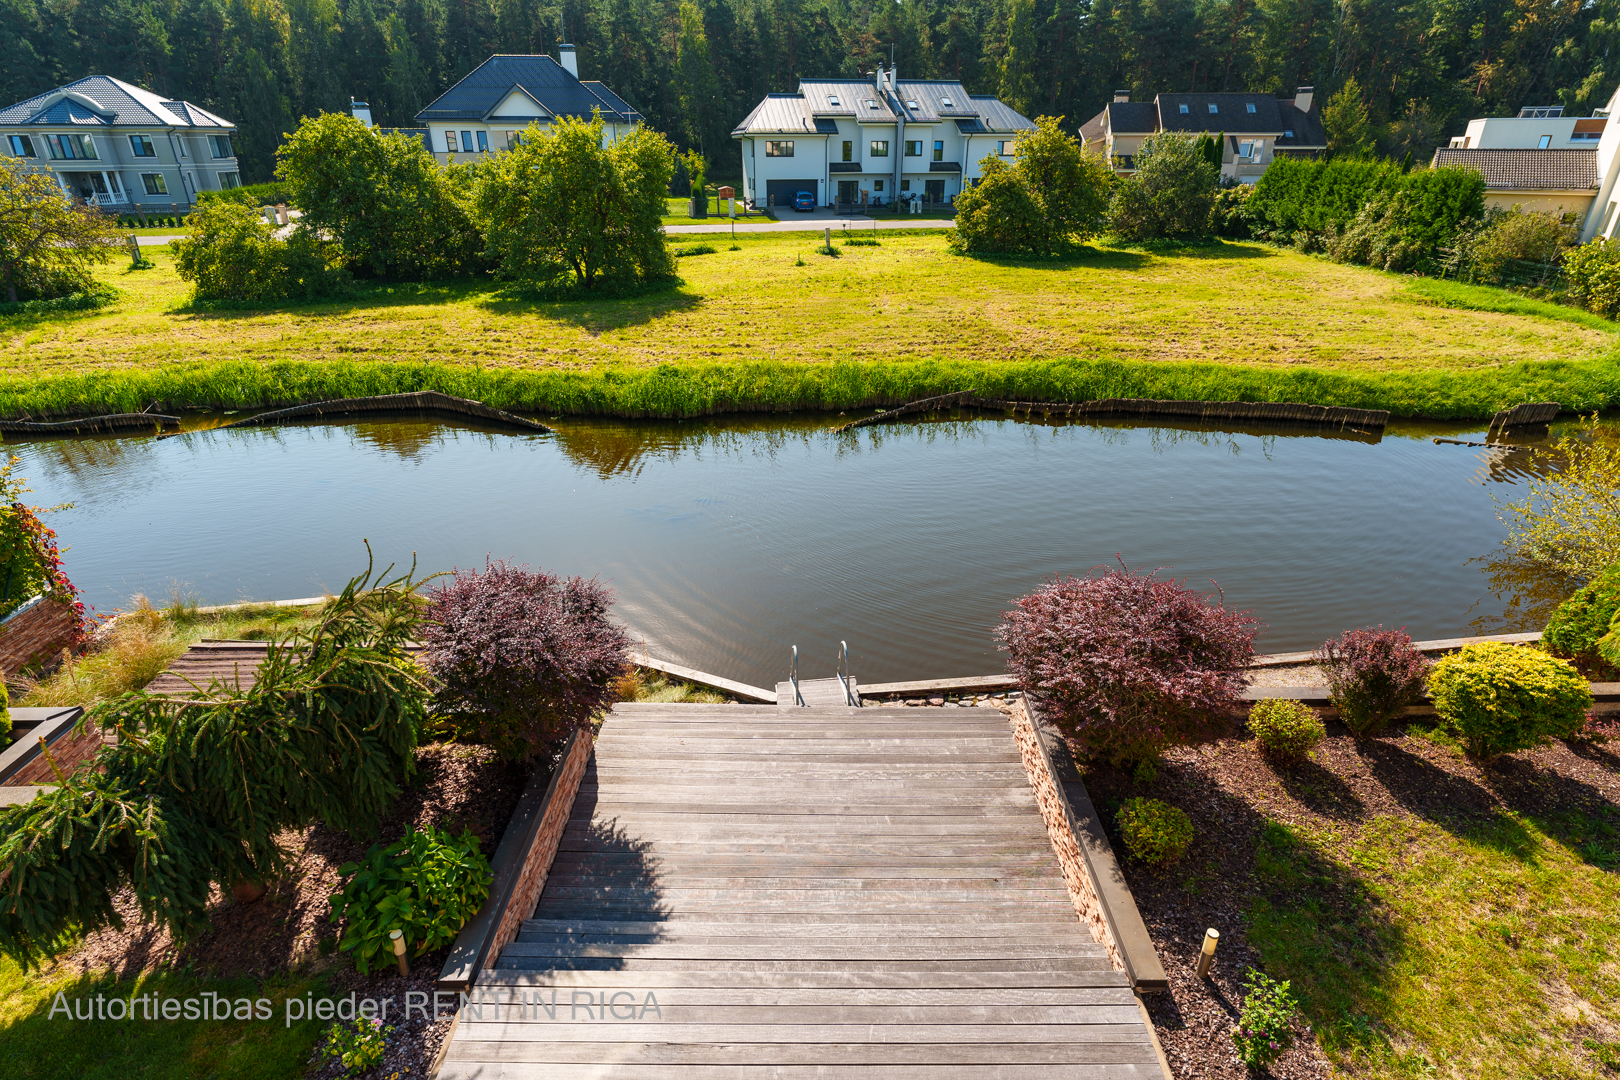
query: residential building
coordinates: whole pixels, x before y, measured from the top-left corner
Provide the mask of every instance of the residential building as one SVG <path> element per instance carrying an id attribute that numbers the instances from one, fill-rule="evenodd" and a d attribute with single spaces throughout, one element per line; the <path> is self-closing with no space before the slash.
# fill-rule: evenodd
<path id="1" fill-rule="evenodd" d="M 426 130 L 426 142 L 441 164 L 452 156 L 486 154 L 514 146 L 530 123 L 546 130 L 560 117 L 586 118 L 599 112 L 605 124 L 604 143 L 628 134 L 643 119 L 642 114 L 599 81 L 579 79 L 576 49 L 572 44 L 559 45 L 559 56 L 500 54 L 489 58 L 415 115 L 419 127 Z"/>
<path id="2" fill-rule="evenodd" d="M 893 67 L 885 72 L 880 64 L 869 80 L 802 79 L 795 93 L 768 94 L 731 133 L 743 155 L 743 198 L 755 206 L 787 206 L 798 191 L 809 191 L 818 206 L 858 205 L 864 201 L 893 205 L 897 196 L 916 196 L 937 204 L 947 202 L 983 176 L 979 162 L 991 153 L 1011 159 L 1014 139 L 1036 125 L 991 95 L 970 95 L 959 81 L 899 80 Z"/>
<path id="3" fill-rule="evenodd" d="M 1158 94 L 1151 103 L 1131 102 L 1129 92 L 1122 91 L 1080 130 L 1087 146 L 1105 154 L 1117 173 L 1135 172 L 1135 155 L 1148 138 L 1164 130 L 1224 138 L 1221 148 L 1221 177 L 1252 185 L 1277 157 L 1316 157 L 1326 150 L 1326 138 L 1312 87 L 1299 87 L 1293 98 L 1278 98 L 1262 93 L 1214 93 Z"/>
<path id="4" fill-rule="evenodd" d="M 55 178 L 66 194 L 112 210 L 172 210 L 192 207 L 199 192 L 236 188 L 242 183 L 233 141 L 236 125 L 189 102 L 172 100 L 108 76 L 89 76 L 0 110 L 0 150 Z"/>
<path id="5" fill-rule="evenodd" d="M 351 98 L 350 110 L 352 115 L 366 127 L 374 129 L 381 134 L 403 134 L 414 138 L 421 142 L 426 149 L 432 150 L 430 129 L 424 128 L 385 128 L 378 125 L 373 121 L 369 103 Z"/>
<path id="6" fill-rule="evenodd" d="M 1497 117 L 1474 119 L 1468 123 L 1465 133 L 1450 140 L 1448 149 L 1501 150 L 1595 150 L 1607 125 L 1607 116 L 1600 112 L 1588 118 L 1565 116 L 1563 106 L 1525 106 L 1516 117 Z"/>
<path id="7" fill-rule="evenodd" d="M 1449 147 L 1436 149 L 1431 162 L 1432 167 L 1461 166 L 1473 168 L 1484 174 L 1486 185 L 1485 206 L 1530 211 L 1559 213 L 1568 224 L 1583 224 L 1599 190 L 1598 154 L 1593 149 L 1466 149 Z"/>

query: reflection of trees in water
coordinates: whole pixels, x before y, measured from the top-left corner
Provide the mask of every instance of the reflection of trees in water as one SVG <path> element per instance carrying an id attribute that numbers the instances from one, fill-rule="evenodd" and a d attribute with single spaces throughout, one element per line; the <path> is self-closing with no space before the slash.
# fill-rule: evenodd
<path id="1" fill-rule="evenodd" d="M 1476 560 L 1485 576 L 1494 604 L 1482 598 L 1470 611 L 1476 615 L 1468 624 L 1472 632 L 1479 635 L 1538 631 L 1544 627 L 1554 608 L 1584 583 L 1579 580 L 1542 564 L 1531 562 L 1505 550 L 1498 554 Z"/>
<path id="2" fill-rule="evenodd" d="M 773 417 L 769 419 L 730 421 L 723 426 L 710 422 L 637 421 L 633 422 L 589 421 L 571 424 L 559 430 L 559 445 L 569 460 L 596 473 L 602 480 L 622 476 L 637 477 L 650 461 L 674 462 L 687 453 L 700 461 L 707 454 L 721 457 L 746 455 L 773 459 L 791 445 L 807 446 L 827 433 L 825 420 L 811 424 L 800 418 Z"/>

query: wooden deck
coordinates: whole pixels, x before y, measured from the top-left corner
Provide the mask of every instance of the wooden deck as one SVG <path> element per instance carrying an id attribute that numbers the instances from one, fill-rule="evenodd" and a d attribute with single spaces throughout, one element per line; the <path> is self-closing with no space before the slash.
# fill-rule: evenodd
<path id="1" fill-rule="evenodd" d="M 1006 718 L 992 709 L 921 710 L 632 704 L 617 706 L 604 726 L 534 917 L 472 989 L 493 1004 L 463 1007 L 439 1077 L 618 1080 L 738 1080 L 769 1077 L 1010 1080 L 1162 1078 L 1163 1072 L 1134 993 L 1075 914 Z"/>

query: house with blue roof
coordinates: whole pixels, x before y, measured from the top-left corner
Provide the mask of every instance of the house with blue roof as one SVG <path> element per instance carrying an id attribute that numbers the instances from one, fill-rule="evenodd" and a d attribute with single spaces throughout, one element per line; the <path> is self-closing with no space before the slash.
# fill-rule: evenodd
<path id="1" fill-rule="evenodd" d="M 605 125 L 604 141 L 613 141 L 627 134 L 644 119 L 641 113 L 599 81 L 579 79 L 576 47 L 565 43 L 559 46 L 559 56 L 498 54 L 489 58 L 415 115 L 429 148 L 443 164 L 454 155 L 482 155 L 514 146 L 530 123 L 547 130 L 561 116 L 588 119 L 599 112 Z"/>
<path id="2" fill-rule="evenodd" d="M 193 207 L 200 192 L 240 187 L 240 174 L 233 141 L 236 125 L 189 102 L 170 99 L 108 76 L 89 76 L 0 110 L 0 150 L 55 178 L 66 195 L 114 211 L 175 211 Z"/>
<path id="3" fill-rule="evenodd" d="M 945 203 L 981 178 L 980 162 L 987 154 L 1010 158 L 1015 137 L 1036 125 L 994 96 L 970 94 L 960 82 L 944 80 L 898 80 L 892 66 L 886 73 L 881 64 L 868 80 L 801 79 L 797 92 L 767 95 L 731 133 L 741 148 L 744 178 L 743 196 L 751 205 L 788 207 L 799 192 L 808 192 L 816 206 L 891 204 L 916 198 L 935 204 Z"/>

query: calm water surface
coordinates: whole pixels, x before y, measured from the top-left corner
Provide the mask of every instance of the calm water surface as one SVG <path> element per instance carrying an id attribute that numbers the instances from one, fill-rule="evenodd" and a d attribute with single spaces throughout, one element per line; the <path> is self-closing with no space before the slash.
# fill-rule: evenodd
<path id="1" fill-rule="evenodd" d="M 1432 443 L 1426 430 L 1387 435 L 1378 443 L 1318 436 L 1028 423 L 997 418 L 932 419 L 833 436 L 827 416 L 675 423 L 567 421 L 563 434 L 537 437 L 413 420 L 189 433 L 177 438 L 61 440 L 11 444 L 40 504 L 75 503 L 53 517 L 72 578 L 103 613 L 141 592 L 162 600 L 178 589 L 206 603 L 319 594 L 364 568 L 366 537 L 381 557 L 435 570 L 481 566 L 487 556 L 603 579 L 617 592 L 616 614 L 665 658 L 767 687 L 785 675 L 789 645 L 799 644 L 806 677 L 830 674 L 838 639 L 846 639 L 863 682 L 976 674 L 1004 670 L 989 631 L 1008 601 L 1056 573 L 1080 573 L 1120 555 L 1133 567 L 1164 567 L 1204 588 L 1211 581 L 1267 624 L 1261 651 L 1306 649 L 1344 628 L 1383 623 L 1425 639 L 1467 632 L 1503 612 L 1477 561 L 1496 552 L 1504 533 L 1491 499 L 1522 496 L 1522 455 Z"/>

